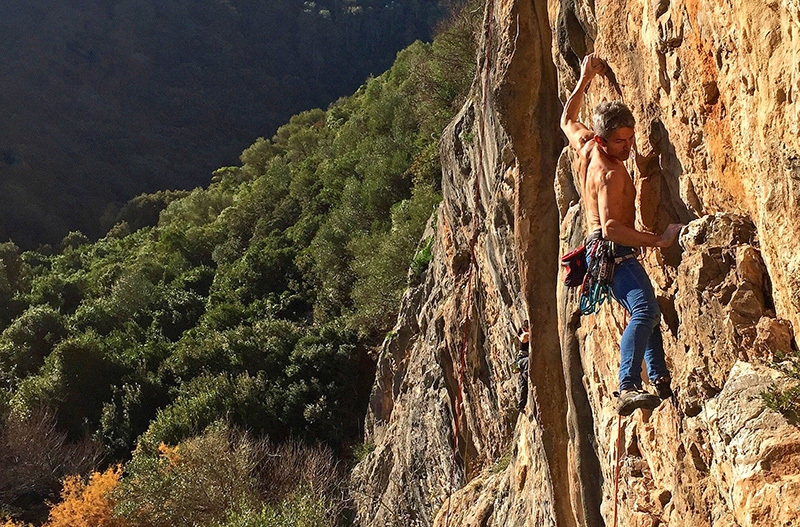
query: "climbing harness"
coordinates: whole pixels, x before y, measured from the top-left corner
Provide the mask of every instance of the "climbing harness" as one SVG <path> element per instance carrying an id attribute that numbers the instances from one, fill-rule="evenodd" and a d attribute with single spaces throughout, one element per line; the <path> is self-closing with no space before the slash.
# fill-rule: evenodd
<path id="1" fill-rule="evenodd" d="M 491 59 L 493 35 L 492 29 L 494 0 L 490 0 L 487 7 L 487 28 L 485 65 L 482 86 L 483 118 L 479 122 L 477 138 L 478 169 L 475 174 L 472 234 L 469 246 L 470 250 L 469 270 L 467 280 L 466 312 L 463 324 L 462 339 L 459 356 L 458 387 L 455 404 L 454 415 L 453 455 L 451 465 L 447 507 L 444 526 L 449 527 L 451 514 L 451 504 L 455 483 L 456 459 L 459 453 L 460 424 L 463 411 L 463 397 L 466 362 L 467 341 L 471 319 L 473 290 L 474 286 L 473 280 L 476 261 L 475 248 L 478 236 L 478 223 L 480 200 L 480 178 L 477 171 L 484 169 L 482 152 L 485 141 L 483 124 L 488 113 L 488 81 L 491 68 Z"/>
<path id="2" fill-rule="evenodd" d="M 626 260 L 636 258 L 636 253 L 632 252 L 623 256 L 617 256 L 617 245 L 613 242 L 603 239 L 601 231 L 597 230 L 587 237 L 585 245 L 589 255 L 587 269 L 582 286 L 579 305 L 582 314 L 587 315 L 596 313 L 604 302 L 612 297 L 611 285 L 613 281 L 613 277 L 617 266 Z"/>

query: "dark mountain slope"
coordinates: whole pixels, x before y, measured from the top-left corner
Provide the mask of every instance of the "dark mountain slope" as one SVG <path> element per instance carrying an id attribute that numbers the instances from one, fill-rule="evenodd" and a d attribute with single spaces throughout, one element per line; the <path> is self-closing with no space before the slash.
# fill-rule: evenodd
<path id="1" fill-rule="evenodd" d="M 444 10 L 436 0 L 385 3 L 368 0 L 306 2 L 299 0 L 247 1 L 243 0 L 161 1 L 116 0 L 71 2 L 10 0 L 4 3 L 0 31 L 2 93 L 0 104 L 0 239 L 11 239 L 25 247 L 57 242 L 69 231 L 79 229 L 91 237 L 102 235 L 114 222 L 118 207 L 139 193 L 169 188 L 189 188 L 208 184 L 212 169 L 235 161 L 238 153 L 258 135 L 270 135 L 293 114 L 308 108 L 323 107 L 389 67 L 397 51 L 417 39 L 426 39 Z"/>

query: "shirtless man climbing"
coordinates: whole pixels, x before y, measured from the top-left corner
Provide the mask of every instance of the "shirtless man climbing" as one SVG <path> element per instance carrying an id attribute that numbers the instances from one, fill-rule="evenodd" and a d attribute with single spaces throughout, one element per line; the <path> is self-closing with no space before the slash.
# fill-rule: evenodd
<path id="1" fill-rule="evenodd" d="M 629 415 L 637 408 L 654 409 L 662 400 L 672 396 L 670 373 L 666 365 L 660 328 L 661 313 L 650 281 L 640 262 L 634 256 L 638 247 L 668 247 L 673 244 L 681 228 L 682 224 L 670 224 L 661 236 L 640 231 L 635 228 L 635 205 L 636 189 L 624 163 L 628 158 L 634 145 L 634 132 L 635 120 L 630 110 L 620 101 L 605 102 L 596 108 L 594 116 L 594 132 L 577 120 L 586 89 L 594 77 L 605 72 L 606 64 L 591 53 L 584 58 L 580 80 L 567 101 L 561 119 L 561 128 L 578 154 L 584 211 L 588 228 L 587 249 L 598 240 L 609 240 L 615 244 L 614 254 L 618 262 L 611 285 L 612 296 L 630 313 L 630 320 L 623 333 L 620 345 L 619 396 L 618 411 L 620 415 Z M 644 358 L 646 362 L 649 378 L 658 392 L 658 397 L 642 390 L 641 365 Z"/>

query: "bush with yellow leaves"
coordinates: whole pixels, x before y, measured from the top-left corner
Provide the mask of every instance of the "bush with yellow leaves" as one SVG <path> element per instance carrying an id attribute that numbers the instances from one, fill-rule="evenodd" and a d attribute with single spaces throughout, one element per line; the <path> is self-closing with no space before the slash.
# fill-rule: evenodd
<path id="1" fill-rule="evenodd" d="M 110 497 L 112 492 L 119 484 L 122 473 L 122 466 L 109 467 L 105 472 L 93 472 L 86 483 L 80 476 L 69 476 L 64 481 L 61 495 L 62 501 L 52 507 L 48 520 L 43 527 L 126 527 L 124 520 L 113 516 L 113 504 Z M 12 525 L 6 527 L 21 527 Z"/>

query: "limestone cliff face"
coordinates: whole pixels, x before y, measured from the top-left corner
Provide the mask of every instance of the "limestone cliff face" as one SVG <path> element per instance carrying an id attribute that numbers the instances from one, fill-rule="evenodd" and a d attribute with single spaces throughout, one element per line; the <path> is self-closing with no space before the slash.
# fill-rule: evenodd
<path id="1" fill-rule="evenodd" d="M 488 0 L 484 39 L 473 96 L 445 133 L 442 148 L 444 200 L 432 225 L 435 232 L 434 258 L 422 283 L 408 291 L 395 330 L 382 349 L 366 427 L 366 440 L 376 446 L 352 475 L 361 525 L 593 526 L 614 524 L 615 445 L 620 434 L 621 458 L 617 510 L 619 526 L 789 526 L 800 520 L 800 430 L 764 406 L 758 395 L 772 385 L 787 382 L 773 366 L 776 357 L 797 351 L 793 329 L 800 325 L 800 139 L 798 121 L 800 10 L 791 2 L 660 1 Z M 609 75 L 595 80 L 587 95 L 583 119 L 588 122 L 591 108 L 602 100 L 623 98 L 637 117 L 637 147 L 643 158 L 630 166 L 638 190 L 639 226 L 659 233 L 669 222 L 688 222 L 677 247 L 646 251 L 642 258 L 654 284 L 663 313 L 662 329 L 677 396 L 650 413 L 638 412 L 618 423 L 614 408 L 620 333 L 627 321 L 621 307 L 607 303 L 596 316 L 579 317 L 576 293 L 559 285 L 557 257 L 585 236 L 570 155 L 557 128 L 562 101 L 576 82 L 580 58 L 592 50 L 608 61 Z M 514 410 L 516 380 L 510 366 L 516 352 L 516 329 L 525 317 L 531 320 L 530 404 L 521 415 Z M 458 455 L 453 453 L 456 417 Z"/>

